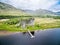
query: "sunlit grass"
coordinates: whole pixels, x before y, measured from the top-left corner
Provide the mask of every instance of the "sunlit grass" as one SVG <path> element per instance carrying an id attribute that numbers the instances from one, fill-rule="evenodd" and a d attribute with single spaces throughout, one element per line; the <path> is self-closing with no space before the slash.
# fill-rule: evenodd
<path id="1" fill-rule="evenodd" d="M 16 23 L 18 19 L 14 18 L 15 19 L 10 19 L 10 21 L 0 22 L 0 31 L 8 31 L 17 32 L 15 31 L 19 32 L 17 31 L 23 32 L 28 30 L 29 29 L 31 31 L 44 29 L 56 28 L 60 28 L 60 19 L 56 19 L 44 18 L 35 18 L 35 25 L 33 26 L 26 26 L 26 28 L 24 28 L 24 29 L 19 26 L 20 27 L 16 27 L 15 24 Z M 9 23 L 13 22 L 14 23 L 10 24 Z M 7 22 L 8 24 L 6 24 Z M 27 19 L 28 19 L 28 18 L 27 17 Z"/>

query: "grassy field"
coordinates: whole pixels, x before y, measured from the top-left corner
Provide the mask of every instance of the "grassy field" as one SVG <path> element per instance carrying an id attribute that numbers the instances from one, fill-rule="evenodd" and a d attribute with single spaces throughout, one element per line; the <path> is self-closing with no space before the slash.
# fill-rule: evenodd
<path id="1" fill-rule="evenodd" d="M 50 18 L 35 18 L 35 23 L 39 25 L 41 25 L 42 28 L 41 29 L 53 28 L 60 28 L 60 19 L 56 19 Z"/>
<path id="2" fill-rule="evenodd" d="M 28 30 L 29 29 L 31 31 L 44 29 L 56 28 L 60 28 L 60 19 L 48 18 L 44 18 L 34 17 L 35 20 L 34 23 L 36 25 L 32 26 L 26 26 L 26 28 L 24 28 L 24 29 L 19 26 L 20 27 L 15 26 L 19 21 L 25 19 L 29 19 L 31 17 L 22 17 L 24 18 L 21 17 L 19 18 L 14 18 L 12 19 L 13 18 L 9 19 L 4 20 L 6 19 L 1 19 L 0 22 L 0 31 L 6 31 L 19 32 L 17 31 L 23 32 Z"/>

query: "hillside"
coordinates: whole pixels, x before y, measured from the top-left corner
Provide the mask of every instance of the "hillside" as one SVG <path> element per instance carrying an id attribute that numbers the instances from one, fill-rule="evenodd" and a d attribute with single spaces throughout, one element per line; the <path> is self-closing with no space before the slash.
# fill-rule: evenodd
<path id="1" fill-rule="evenodd" d="M 21 10 L 18 9 L 11 5 L 0 2 L 0 15 L 7 15 L 18 16 L 23 16 L 21 15 L 26 16 L 29 14 L 27 14 Z"/>
<path id="2" fill-rule="evenodd" d="M 48 15 L 51 16 L 60 15 L 60 12 L 53 12 L 48 10 L 42 9 L 34 10 L 36 11 L 30 10 L 26 10 L 18 9 L 15 7 L 11 5 L 4 3 L 0 2 L 0 15 L 6 15 L 19 16 L 30 16 L 28 15 L 37 16 L 44 16 Z"/>
<path id="3" fill-rule="evenodd" d="M 59 15 L 60 15 L 60 11 L 58 12 L 55 13 Z"/>
<path id="4" fill-rule="evenodd" d="M 43 9 L 39 9 L 34 11 L 30 10 L 22 10 L 29 14 L 31 14 L 35 16 L 42 16 L 40 15 L 44 16 L 49 15 L 51 16 L 58 15 L 58 13 L 47 10 Z"/>

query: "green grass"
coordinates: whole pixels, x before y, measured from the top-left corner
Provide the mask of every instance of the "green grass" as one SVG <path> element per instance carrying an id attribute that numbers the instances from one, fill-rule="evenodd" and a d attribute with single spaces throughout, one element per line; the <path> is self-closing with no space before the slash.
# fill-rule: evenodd
<path id="1" fill-rule="evenodd" d="M 21 20 L 23 20 L 23 19 L 29 19 L 28 17 L 27 18 L 14 18 L 7 21 L 6 21 L 5 22 L 3 21 L 3 22 L 0 22 L 0 31 L 12 31 L 12 32 L 19 32 L 20 31 L 20 32 L 26 32 L 29 29 L 30 31 L 34 31 L 34 30 L 41 30 L 41 29 L 60 28 L 60 19 L 52 19 L 52 20 L 49 19 L 47 18 L 48 20 L 50 20 L 50 21 L 54 21 L 54 22 L 51 22 L 51 23 L 46 23 L 47 20 L 45 18 L 39 18 L 40 19 L 40 22 L 37 22 L 36 20 L 38 20 L 35 16 L 36 20 L 35 20 L 36 21 L 34 26 L 26 26 L 26 28 L 23 29 L 23 28 L 21 28 L 21 26 L 18 27 L 16 26 L 15 25 Z M 44 19 L 46 20 L 44 21 Z M 40 22 L 42 22 L 41 24 Z M 42 19 L 42 20 L 41 20 Z M 55 20 L 55 21 L 54 20 Z M 40 23 L 40 24 L 39 23 Z"/>

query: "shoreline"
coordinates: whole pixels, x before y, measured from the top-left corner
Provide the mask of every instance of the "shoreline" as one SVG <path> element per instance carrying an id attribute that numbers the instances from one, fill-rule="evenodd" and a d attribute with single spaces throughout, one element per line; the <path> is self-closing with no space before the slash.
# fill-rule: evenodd
<path id="1" fill-rule="evenodd" d="M 12 35 L 15 34 L 20 33 L 22 32 L 17 32 L 5 31 L 0 31 L 0 36 Z M 37 31 L 45 31 L 49 29 L 44 29 L 42 30 L 34 30 Z M 54 29 L 58 29 L 56 28 L 51 28 Z M 49 30 L 51 30 L 50 28 Z"/>
<path id="2" fill-rule="evenodd" d="M 21 32 L 16 32 L 4 31 L 0 31 L 0 36 L 10 35 L 18 33 L 19 33 Z"/>

